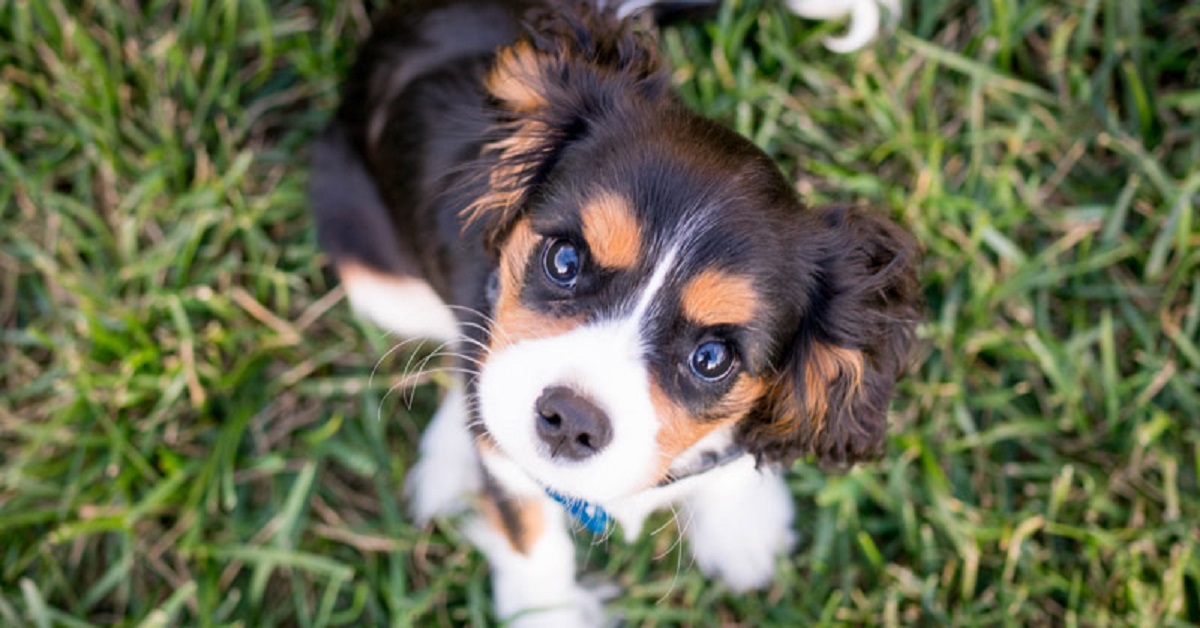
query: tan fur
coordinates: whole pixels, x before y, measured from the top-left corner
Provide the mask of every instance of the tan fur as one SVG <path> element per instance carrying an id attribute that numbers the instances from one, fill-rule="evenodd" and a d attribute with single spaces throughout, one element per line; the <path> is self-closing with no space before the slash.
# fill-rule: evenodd
<path id="1" fill-rule="evenodd" d="M 529 185 L 529 173 L 523 156 L 537 153 L 548 133 L 546 124 L 530 116 L 522 116 L 506 125 L 507 136 L 503 139 L 486 145 L 483 152 L 497 156 L 499 162 L 489 175 L 489 190 L 464 209 L 463 214 L 468 223 L 478 220 L 491 211 L 508 209 L 520 201 Z M 543 60 L 541 54 L 534 50 L 529 42 L 521 41 L 499 51 L 494 65 L 485 79 L 485 87 L 489 93 L 513 112 L 519 114 L 531 114 L 546 107 Z"/>
<path id="2" fill-rule="evenodd" d="M 514 497 L 502 497 L 505 501 L 504 505 L 497 503 L 497 496 L 485 495 L 480 503 L 480 509 L 485 519 L 493 528 L 502 533 L 514 551 L 527 555 L 545 530 L 546 521 L 542 505 L 537 500 Z M 502 512 L 502 508 L 508 510 L 511 519 L 506 519 Z"/>
<path id="3" fill-rule="evenodd" d="M 635 264 L 640 254 L 641 240 L 641 228 L 627 199 L 621 195 L 611 192 L 604 192 L 593 198 L 585 204 L 582 210 L 583 232 L 592 256 L 602 266 L 612 269 L 629 269 Z"/>
<path id="4" fill-rule="evenodd" d="M 514 551 L 526 555 L 545 531 L 546 519 L 542 506 L 537 500 L 508 496 L 502 493 L 491 491 L 485 491 L 480 495 L 479 508 L 485 519 L 493 528 L 502 533 Z M 495 453 L 499 451 L 491 435 L 483 434 L 475 438 L 475 444 L 480 453 Z M 506 520 L 501 509 L 509 511 L 510 519 Z M 504 499 L 503 505 L 497 502 Z"/>
<path id="5" fill-rule="evenodd" d="M 813 347 L 806 365 L 805 379 L 807 408 L 813 425 L 815 435 L 820 435 L 826 425 L 830 387 L 838 378 L 848 378 L 849 383 L 844 394 L 847 399 L 856 395 L 862 383 L 864 366 L 862 353 L 857 350 L 817 343 Z"/>
<path id="6" fill-rule="evenodd" d="M 489 433 L 482 433 L 474 437 L 474 443 L 477 450 L 481 455 L 498 452 L 498 446 L 495 442 L 494 437 Z"/>
<path id="7" fill-rule="evenodd" d="M 539 243 L 540 238 L 533 230 L 528 219 L 522 219 L 514 225 L 502 249 L 499 264 L 500 293 L 499 298 L 500 303 L 517 297 L 522 282 L 532 253 Z"/>
<path id="8" fill-rule="evenodd" d="M 741 420 L 754 407 L 754 403 L 763 393 L 765 386 L 761 380 L 742 374 L 729 392 L 719 402 L 715 418 L 700 420 L 672 400 L 655 382 L 651 382 L 651 400 L 660 422 L 657 440 L 662 461 L 660 475 L 665 473 L 675 458 L 713 431 Z"/>
<path id="9" fill-rule="evenodd" d="M 738 380 L 730 390 L 719 402 L 717 412 L 731 417 L 735 420 L 739 420 L 752 409 L 766 390 L 766 383 L 761 379 L 744 374 L 739 376 Z"/>
<path id="10" fill-rule="evenodd" d="M 485 84 L 488 92 L 517 112 L 525 113 L 535 111 L 546 106 L 544 78 L 544 73 L 539 55 L 528 42 L 522 41 L 499 51 L 495 64 L 486 79 Z"/>
<path id="11" fill-rule="evenodd" d="M 779 414 L 770 429 L 781 435 L 791 433 L 802 423 L 807 425 L 814 438 L 818 438 L 827 426 L 831 388 L 840 379 L 846 381 L 843 405 L 849 404 L 849 400 L 860 393 L 865 369 L 864 358 L 862 351 L 815 342 L 808 355 L 805 367 L 805 398 L 803 406 L 793 396 L 793 387 L 787 384 L 776 387 L 774 406 Z"/>
<path id="12" fill-rule="evenodd" d="M 518 203 L 526 191 L 528 174 L 525 165 L 516 157 L 529 153 L 536 152 L 548 130 L 544 124 L 536 120 L 526 120 L 513 124 L 513 133 L 501 140 L 486 145 L 483 151 L 497 155 L 499 162 L 489 175 L 488 191 L 475 200 L 462 211 L 468 224 L 481 218 L 490 211 L 506 209 Z"/>
<path id="13" fill-rule="evenodd" d="M 702 325 L 716 325 L 721 324 L 742 325 L 752 321 L 758 307 L 759 295 L 749 277 L 731 274 L 713 269 L 706 269 L 690 280 L 684 288 L 681 301 L 684 313 L 690 320 Z"/>

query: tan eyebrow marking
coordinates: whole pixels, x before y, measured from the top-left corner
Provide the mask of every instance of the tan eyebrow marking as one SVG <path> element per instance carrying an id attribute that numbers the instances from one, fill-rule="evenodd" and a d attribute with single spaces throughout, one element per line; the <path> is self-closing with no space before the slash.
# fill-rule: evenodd
<path id="1" fill-rule="evenodd" d="M 641 228 L 627 199 L 619 194 L 611 192 L 604 192 L 586 202 L 581 212 L 583 225 L 583 233 L 592 256 L 601 266 L 612 269 L 627 269 L 632 267 L 639 257 L 641 245 Z"/>
<path id="2" fill-rule="evenodd" d="M 689 281 L 684 288 L 681 300 L 685 317 L 701 325 L 714 325 L 723 324 L 742 325 L 751 321 L 758 307 L 759 296 L 753 285 L 751 278 L 741 275 L 736 275 L 713 269 L 708 269 L 703 271 Z"/>

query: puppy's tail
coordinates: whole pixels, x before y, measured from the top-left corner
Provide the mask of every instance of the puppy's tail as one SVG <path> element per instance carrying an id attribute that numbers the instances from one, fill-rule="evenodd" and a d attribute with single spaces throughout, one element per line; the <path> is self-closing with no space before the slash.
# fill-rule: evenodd
<path id="1" fill-rule="evenodd" d="M 824 45 L 830 50 L 840 53 L 848 53 L 862 48 L 877 36 L 883 24 L 881 8 L 887 11 L 886 22 L 887 27 L 894 26 L 900 15 L 901 0 L 784 0 L 787 7 L 794 13 L 805 18 L 821 20 L 835 20 L 849 17 L 849 28 L 843 36 L 825 38 Z M 694 19 L 708 16 L 716 11 L 719 0 L 597 0 L 602 8 L 615 6 L 618 16 L 623 17 L 650 11 L 656 23 L 663 24 L 681 19 Z"/>
<path id="2" fill-rule="evenodd" d="M 876 37 L 881 27 L 881 7 L 887 10 L 887 27 L 893 27 L 900 17 L 900 0 L 786 0 L 786 4 L 791 11 L 802 17 L 821 20 L 838 19 L 849 16 L 849 28 L 843 36 L 826 38 L 823 43 L 830 50 L 841 53 L 848 53 L 860 49 Z"/>
<path id="3" fill-rule="evenodd" d="M 718 9 L 719 0 L 598 0 L 598 4 L 603 8 L 615 7 L 618 17 L 624 18 L 633 15 L 649 12 L 652 16 L 655 23 L 662 25 L 678 21 L 704 19 L 715 15 Z"/>

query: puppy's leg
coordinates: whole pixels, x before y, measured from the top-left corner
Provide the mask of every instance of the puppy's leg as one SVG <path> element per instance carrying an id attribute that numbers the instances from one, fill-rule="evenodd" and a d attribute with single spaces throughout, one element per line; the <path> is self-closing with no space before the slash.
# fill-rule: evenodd
<path id="1" fill-rule="evenodd" d="M 490 565 L 495 611 L 498 619 L 515 628 L 569 628 L 603 625 L 603 609 L 599 596 L 576 584 L 574 546 L 568 533 L 561 508 L 545 497 L 530 495 L 518 496 L 510 495 L 492 479 L 487 478 L 479 517 L 468 522 L 464 531 L 486 557 Z"/>
<path id="2" fill-rule="evenodd" d="M 471 496 L 479 492 L 481 486 L 479 458 L 467 427 L 467 408 L 465 394 L 460 386 L 453 386 L 448 391 L 433 419 L 422 435 L 418 461 L 410 470 L 406 479 L 406 492 L 409 499 L 410 511 L 417 523 L 424 524 L 434 517 L 454 514 L 465 509 Z"/>
<path id="3" fill-rule="evenodd" d="M 313 145 L 309 191 L 310 205 L 317 223 L 318 239 L 322 248 L 331 258 L 347 293 L 350 303 L 358 314 L 406 338 L 456 339 L 459 333 L 455 317 L 426 281 L 421 278 L 411 250 L 402 241 L 367 169 L 351 146 L 347 132 L 335 122 Z"/>
<path id="4" fill-rule="evenodd" d="M 738 592 L 766 587 L 774 576 L 777 558 L 791 548 L 794 540 L 792 529 L 793 503 L 782 476 L 776 471 L 756 469 L 752 460 L 747 458 L 708 478 L 683 502 L 680 517 L 696 563 L 705 573 L 718 578 L 732 589 Z"/>

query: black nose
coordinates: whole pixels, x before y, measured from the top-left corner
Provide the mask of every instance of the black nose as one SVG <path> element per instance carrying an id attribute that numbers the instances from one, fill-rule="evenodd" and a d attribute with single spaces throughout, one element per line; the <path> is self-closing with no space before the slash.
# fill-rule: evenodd
<path id="1" fill-rule="evenodd" d="M 555 386 L 545 389 L 535 404 L 538 437 L 549 446 L 552 457 L 574 460 L 583 460 L 601 451 L 612 441 L 612 426 L 604 411 L 589 400 L 566 387 Z"/>

